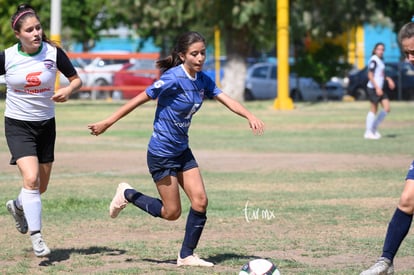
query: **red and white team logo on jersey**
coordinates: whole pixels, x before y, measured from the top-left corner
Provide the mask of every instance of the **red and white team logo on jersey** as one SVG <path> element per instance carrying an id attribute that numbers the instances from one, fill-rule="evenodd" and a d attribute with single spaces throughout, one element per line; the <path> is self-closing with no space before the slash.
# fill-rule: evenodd
<path id="1" fill-rule="evenodd" d="M 37 77 L 42 73 L 40 72 L 36 72 L 32 73 L 29 73 L 26 77 L 27 84 L 24 86 L 25 88 L 36 87 L 41 85 L 41 80 Z"/>

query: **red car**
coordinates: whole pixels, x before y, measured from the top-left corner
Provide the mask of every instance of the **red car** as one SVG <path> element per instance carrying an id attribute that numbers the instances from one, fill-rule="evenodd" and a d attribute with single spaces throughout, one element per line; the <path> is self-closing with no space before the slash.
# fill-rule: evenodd
<path id="1" fill-rule="evenodd" d="M 154 82 L 159 78 L 159 71 L 155 67 L 155 60 L 135 60 L 134 63 L 128 63 L 124 64 L 122 68 L 114 74 L 113 79 L 113 84 L 115 87 L 114 94 L 116 94 L 123 99 L 130 99 L 134 97 L 145 90 L 146 87 L 150 85 Z"/>

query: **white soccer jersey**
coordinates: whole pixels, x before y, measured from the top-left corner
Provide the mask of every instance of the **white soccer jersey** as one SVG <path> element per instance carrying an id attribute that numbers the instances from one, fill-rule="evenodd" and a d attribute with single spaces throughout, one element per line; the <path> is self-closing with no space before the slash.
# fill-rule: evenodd
<path id="1" fill-rule="evenodd" d="M 377 55 L 373 55 L 370 59 L 368 63 L 368 70 L 372 72 L 373 70 L 375 83 L 381 88 L 383 88 L 383 86 L 385 75 L 385 65 L 382 59 L 380 59 Z M 367 87 L 373 89 L 374 89 L 374 85 L 369 81 L 368 80 Z"/>
<path id="2" fill-rule="evenodd" d="M 43 42 L 40 51 L 35 54 L 30 55 L 20 51 L 17 44 L 5 50 L 5 77 L 7 85 L 7 90 L 5 116 L 10 118 L 27 121 L 40 121 L 49 119 L 55 117 L 55 108 L 54 103 L 51 99 L 54 93 L 57 68 L 57 49 L 48 43 Z"/>

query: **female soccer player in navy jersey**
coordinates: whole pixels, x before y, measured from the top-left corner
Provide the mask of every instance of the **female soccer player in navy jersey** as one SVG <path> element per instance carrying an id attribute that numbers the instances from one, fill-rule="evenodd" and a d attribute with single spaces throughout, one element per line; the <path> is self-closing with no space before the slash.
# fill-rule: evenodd
<path id="1" fill-rule="evenodd" d="M 377 262 L 368 269 L 362 272 L 361 275 L 382 275 L 380 274 L 390 275 L 394 274 L 394 268 L 393 261 L 403 240 L 404 240 L 410 229 L 412 222 L 414 210 L 414 160 L 410 166 L 405 179 L 405 185 L 403 190 L 397 207 L 389 223 L 384 242 L 381 257 L 378 258 Z M 405 24 L 400 30 L 398 36 L 398 40 L 405 55 L 407 61 L 414 64 L 414 19 L 412 22 Z"/>
<path id="2" fill-rule="evenodd" d="M 17 165 L 23 179 L 23 186 L 17 198 L 6 203 L 7 208 L 14 218 L 17 230 L 24 235 L 29 229 L 35 255 L 41 257 L 50 254 L 50 250 L 43 240 L 41 233 L 42 224 L 41 219 L 42 208 L 40 195 L 46 191 L 50 178 L 54 156 L 54 149 L 56 133 L 55 124 L 55 102 L 63 102 L 67 101 L 71 93 L 80 88 L 82 83 L 69 59 L 62 49 L 47 39 L 44 33 L 39 19 L 34 9 L 29 5 L 21 4 L 11 19 L 11 25 L 17 39 L 18 43 L 0 52 L 0 75 L 5 75 L 7 88 L 5 114 L 5 133 L 8 146 L 12 156 L 10 164 Z M 70 81 L 69 86 L 55 90 L 55 83 L 57 70 L 61 71 Z"/>
<path id="3" fill-rule="evenodd" d="M 247 119 L 251 129 L 256 134 L 261 135 L 264 130 L 264 123 L 252 114 L 238 102 L 232 99 L 220 90 L 210 78 L 201 71 L 206 58 L 206 46 L 204 37 L 196 32 L 187 32 L 180 36 L 171 54 L 166 58 L 157 61 L 157 66 L 162 72 L 161 78 L 143 92 L 132 99 L 105 120 L 88 125 L 92 135 L 99 135 L 120 119 L 139 106 L 153 99 L 157 99 L 157 105 L 153 127 L 153 133 L 150 139 L 147 154 L 147 161 L 150 172 L 160 195 L 160 199 L 150 197 L 135 190 L 128 183 L 120 183 L 110 206 L 110 216 L 115 219 L 119 213 L 127 204 L 131 203 L 153 216 L 169 220 L 177 220 L 181 214 L 181 206 L 179 190 L 179 185 L 183 188 L 191 203 L 191 208 L 188 215 L 183 243 L 177 259 L 177 266 L 213 266 L 214 264 L 199 258 L 194 252 L 201 235 L 207 219 L 206 213 L 208 201 L 203 181 L 196 161 L 188 144 L 188 132 L 193 114 L 199 110 L 205 98 L 215 98 L 233 112 Z"/>

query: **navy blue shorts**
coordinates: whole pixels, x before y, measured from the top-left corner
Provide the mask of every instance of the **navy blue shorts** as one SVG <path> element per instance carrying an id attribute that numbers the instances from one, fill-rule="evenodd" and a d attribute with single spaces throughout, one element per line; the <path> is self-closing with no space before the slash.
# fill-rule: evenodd
<path id="1" fill-rule="evenodd" d="M 383 89 L 383 94 L 382 96 L 378 96 L 376 93 L 376 90 L 371 88 L 367 88 L 367 93 L 369 101 L 373 103 L 378 104 L 380 102 L 384 99 L 388 99 L 388 95 Z"/>
<path id="2" fill-rule="evenodd" d="M 157 156 L 147 151 L 147 161 L 148 167 L 154 181 L 155 182 L 159 181 L 167 176 L 172 176 L 177 177 L 177 173 L 185 171 L 199 166 L 195 159 L 192 153 L 191 149 L 187 148 L 182 154 L 176 157 L 163 157 Z"/>
<path id="3" fill-rule="evenodd" d="M 407 179 L 414 180 L 414 161 L 413 161 L 410 166 L 407 174 L 406 179 L 407 181 Z"/>
<path id="4" fill-rule="evenodd" d="M 17 160 L 22 157 L 31 156 L 37 156 L 39 163 L 49 163 L 54 161 L 54 151 L 56 135 L 55 122 L 55 118 L 43 121 L 23 121 L 5 117 L 5 134 L 8 146 L 12 157 L 11 156 L 10 164 L 15 165 Z"/>

